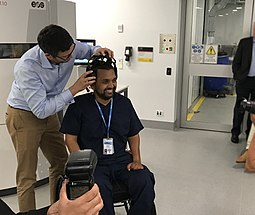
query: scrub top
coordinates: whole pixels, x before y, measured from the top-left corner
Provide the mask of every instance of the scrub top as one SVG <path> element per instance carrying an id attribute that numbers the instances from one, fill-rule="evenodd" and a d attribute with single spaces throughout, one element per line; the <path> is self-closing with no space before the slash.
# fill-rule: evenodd
<path id="1" fill-rule="evenodd" d="M 64 117 L 60 130 L 61 132 L 66 134 L 77 135 L 77 138 L 80 149 L 91 149 L 95 151 L 98 157 L 98 165 L 109 165 L 118 163 L 121 164 L 125 164 L 132 161 L 130 154 L 126 150 L 127 142 L 128 138 L 137 134 L 144 128 L 136 113 L 131 102 L 128 98 L 116 93 L 113 95 L 113 104 L 112 115 L 109 132 L 109 137 L 113 138 L 114 154 L 110 155 L 103 155 L 103 138 L 107 138 L 107 130 L 99 111 L 93 93 L 90 93 L 75 97 L 75 103 L 69 105 Z M 99 103 L 105 119 L 106 124 L 108 124 L 110 106 L 111 102 L 110 102 L 105 106 Z"/>

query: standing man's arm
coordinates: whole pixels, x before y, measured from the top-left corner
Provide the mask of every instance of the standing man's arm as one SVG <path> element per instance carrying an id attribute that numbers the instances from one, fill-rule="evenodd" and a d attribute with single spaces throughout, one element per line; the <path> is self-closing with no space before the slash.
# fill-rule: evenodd
<path id="1" fill-rule="evenodd" d="M 96 54 L 108 55 L 109 57 L 113 58 L 114 56 L 114 55 L 113 51 L 107 48 L 99 48 L 98 50 L 97 48 Z"/>
<path id="2" fill-rule="evenodd" d="M 232 66 L 232 70 L 235 81 L 236 79 L 236 75 L 240 69 L 241 68 L 242 56 L 242 46 L 243 40 L 239 40 L 241 41 L 239 42 L 237 50 L 233 60 Z"/>
<path id="3" fill-rule="evenodd" d="M 140 147 L 140 138 L 139 134 L 136 134 L 136 135 L 129 137 L 128 138 L 129 147 L 130 147 L 133 159 L 133 162 L 129 164 L 128 164 L 127 168 L 130 172 L 130 170 L 135 170 L 142 169 L 144 168 L 141 162 Z"/>
<path id="4" fill-rule="evenodd" d="M 77 48 L 75 51 L 76 55 L 75 58 L 80 59 L 85 59 L 83 58 L 89 59 L 92 55 L 96 54 L 107 55 L 112 58 L 114 57 L 114 55 L 113 51 L 107 48 L 103 48 L 100 46 L 92 46 L 88 44 L 81 43 L 80 41 L 74 40 L 75 44 L 76 44 Z"/>

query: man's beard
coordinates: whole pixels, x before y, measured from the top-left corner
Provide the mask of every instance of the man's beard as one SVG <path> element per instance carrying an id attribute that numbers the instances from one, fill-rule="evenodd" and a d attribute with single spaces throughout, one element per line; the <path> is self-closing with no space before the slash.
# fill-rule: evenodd
<path id="1" fill-rule="evenodd" d="M 107 90 L 109 89 L 105 89 L 104 92 L 105 93 L 99 93 L 96 91 L 97 96 L 102 99 L 104 100 L 108 100 L 112 98 L 116 90 L 116 88 L 115 86 L 112 90 L 112 91 L 111 95 L 108 95 Z"/>

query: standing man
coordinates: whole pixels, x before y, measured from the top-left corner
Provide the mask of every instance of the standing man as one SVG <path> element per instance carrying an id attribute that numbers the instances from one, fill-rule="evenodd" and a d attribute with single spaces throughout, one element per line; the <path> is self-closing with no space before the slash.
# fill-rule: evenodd
<path id="1" fill-rule="evenodd" d="M 245 98 L 248 100 L 255 100 L 255 24 L 253 24 L 253 37 L 244 38 L 240 40 L 233 62 L 232 67 L 233 75 L 236 82 L 236 95 L 237 93 L 236 101 L 234 109 L 233 126 L 231 130 L 232 135 L 230 140 L 234 143 L 239 143 L 239 135 L 241 132 L 241 125 L 243 121 L 244 113 L 239 111 L 241 101 Z M 251 125 L 250 115 L 247 119 L 247 123 L 246 136 L 248 137 Z"/>
<path id="2" fill-rule="evenodd" d="M 112 196 L 112 182 L 117 181 L 122 181 L 128 187 L 131 198 L 131 205 L 128 215 L 152 215 L 153 205 L 155 195 L 154 188 L 154 177 L 147 167 L 142 164 L 140 153 L 140 138 L 139 133 L 143 127 L 129 99 L 115 92 L 117 85 L 117 70 L 115 60 L 106 56 L 93 56 L 88 65 L 96 77 L 96 82 L 91 85 L 94 92 L 76 97 L 75 102 L 69 106 L 64 117 L 60 131 L 66 134 L 65 139 L 67 145 L 70 152 L 76 151 L 80 149 L 92 149 L 97 153 L 98 161 L 94 174 L 95 182 L 98 184 L 104 204 L 104 208 L 100 211 L 99 215 L 114 215 L 113 201 Z M 129 145 L 131 153 L 126 151 L 127 142 Z"/>
<path id="3" fill-rule="evenodd" d="M 65 162 L 67 158 L 67 154 L 64 142 L 63 135 L 59 132 L 60 124 L 57 114 L 60 111 L 67 105 L 74 102 L 74 95 L 78 92 L 83 90 L 87 87 L 95 82 L 94 77 L 87 77 L 91 72 L 86 72 L 68 89 L 64 90 L 66 84 L 71 74 L 75 58 L 90 58 L 92 54 L 97 53 L 107 54 L 112 56 L 113 52 L 107 48 L 95 47 L 85 45 L 73 40 L 69 33 L 64 28 L 52 24 L 42 29 L 37 37 L 38 45 L 27 51 L 17 62 L 14 69 L 14 81 L 9 95 L 7 100 L 8 106 L 6 114 L 6 124 L 16 152 L 17 160 L 17 164 L 16 179 L 19 208 L 22 213 L 36 208 L 34 188 L 36 180 L 36 173 L 38 158 L 38 148 L 40 147 L 44 155 L 50 163 L 49 171 L 49 175 L 51 198 L 51 203 L 54 203 L 55 193 L 55 186 L 58 175 L 63 174 Z"/>

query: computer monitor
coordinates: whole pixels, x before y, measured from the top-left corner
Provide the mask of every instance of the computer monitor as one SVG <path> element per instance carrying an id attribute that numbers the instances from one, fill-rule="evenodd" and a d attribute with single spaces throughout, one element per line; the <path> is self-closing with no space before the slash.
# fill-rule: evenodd
<path id="1" fill-rule="evenodd" d="M 0 59 L 15 58 L 19 58 L 28 50 L 38 44 L 34 43 L 0 43 Z"/>
<path id="2" fill-rule="evenodd" d="M 94 46 L 96 45 L 96 40 L 92 39 L 76 39 L 79 41 L 83 43 L 84 43 Z M 74 64 L 75 65 L 86 65 L 88 64 L 88 60 L 86 59 L 75 59 Z"/>

